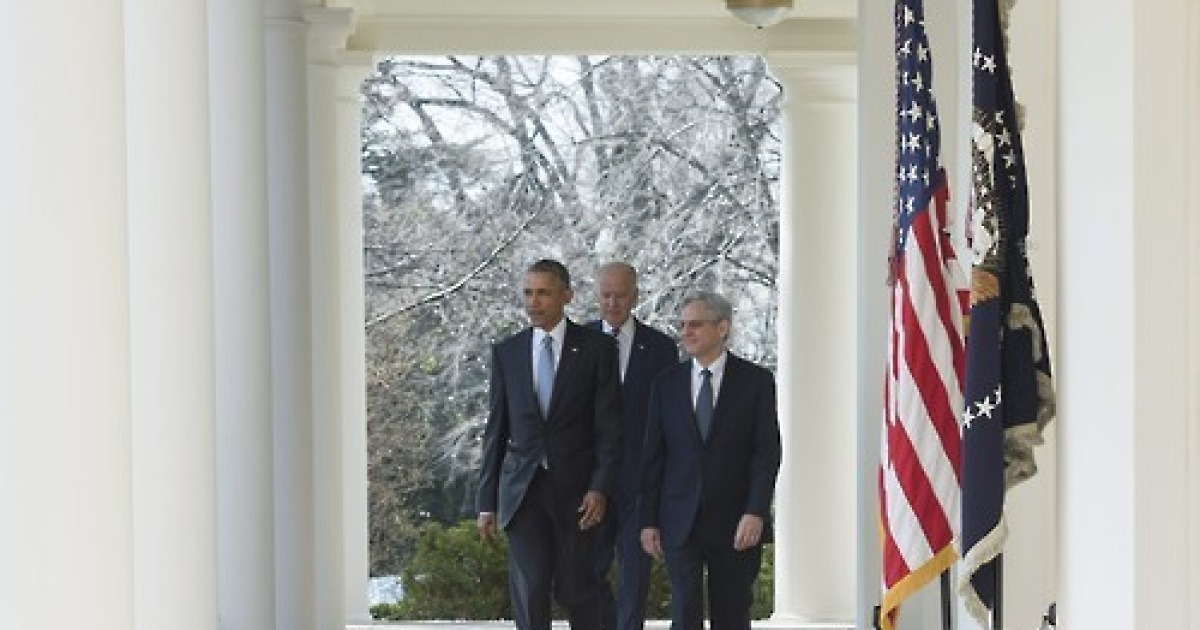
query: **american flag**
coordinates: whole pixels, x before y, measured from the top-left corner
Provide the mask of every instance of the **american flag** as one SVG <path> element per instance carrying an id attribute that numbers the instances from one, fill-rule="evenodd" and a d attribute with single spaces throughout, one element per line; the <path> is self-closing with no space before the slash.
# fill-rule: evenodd
<path id="1" fill-rule="evenodd" d="M 964 272 L 954 254 L 947 227 L 947 184 L 938 159 L 940 136 L 936 107 L 931 92 L 932 68 L 921 0 L 898 0 L 895 6 L 897 78 L 897 159 L 894 239 L 891 261 L 891 307 L 879 478 L 882 555 L 881 628 L 893 629 L 901 601 L 947 570 L 957 558 L 953 544 L 959 516 L 959 487 L 960 440 L 958 416 L 963 401 L 961 389 L 964 356 L 963 323 L 966 296 Z"/>
<path id="2" fill-rule="evenodd" d="M 962 563 L 958 585 L 970 612 L 983 622 L 996 602 L 996 560 L 1007 538 L 1003 509 L 1006 490 L 1036 473 L 1032 448 L 1042 442 L 1042 430 L 1054 415 L 1054 397 L 1042 317 L 1035 299 L 1026 246 L 1029 223 L 1028 193 L 1023 150 L 997 0 L 974 0 L 973 47 L 973 102 L 971 232 L 972 268 L 963 425 Z"/>

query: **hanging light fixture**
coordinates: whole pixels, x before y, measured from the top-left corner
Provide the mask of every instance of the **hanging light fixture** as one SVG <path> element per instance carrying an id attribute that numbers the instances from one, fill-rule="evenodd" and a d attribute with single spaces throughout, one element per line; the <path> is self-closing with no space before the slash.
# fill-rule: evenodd
<path id="1" fill-rule="evenodd" d="M 727 9 L 739 20 L 757 28 L 764 28 L 776 24 L 784 19 L 793 7 L 793 0 L 726 0 Z"/>

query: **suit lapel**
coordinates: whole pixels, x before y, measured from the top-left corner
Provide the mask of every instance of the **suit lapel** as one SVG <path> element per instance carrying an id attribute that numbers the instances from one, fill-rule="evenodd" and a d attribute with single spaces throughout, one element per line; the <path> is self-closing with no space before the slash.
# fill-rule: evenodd
<path id="1" fill-rule="evenodd" d="M 644 358 L 646 349 L 641 325 L 635 321 L 634 336 L 631 345 L 630 354 L 623 382 L 633 383 L 638 382 L 642 375 L 644 368 Z"/>
<path id="2" fill-rule="evenodd" d="M 677 391 L 674 395 L 664 391 L 664 395 L 669 395 L 679 402 L 679 410 L 675 415 L 685 420 L 690 434 L 694 436 L 695 442 L 702 450 L 704 446 L 704 441 L 701 435 L 695 412 L 695 400 L 692 388 L 692 359 L 688 358 L 685 362 L 679 364 L 681 368 L 672 373 L 672 378 L 667 382 Z"/>
<path id="3" fill-rule="evenodd" d="M 519 378 L 525 379 L 535 410 L 538 406 L 537 392 L 534 380 L 532 356 L 533 352 L 533 328 L 530 327 L 521 332 L 516 344 L 519 351 L 515 359 Z"/>
<path id="4" fill-rule="evenodd" d="M 564 335 L 564 340 L 556 371 L 547 420 L 554 417 L 554 412 L 568 385 L 572 381 L 577 370 L 581 354 L 581 340 L 580 327 L 567 319 Z"/>
<path id="5" fill-rule="evenodd" d="M 727 350 L 725 364 L 720 386 L 716 393 L 716 402 L 713 417 L 713 421 L 708 440 L 711 443 L 716 435 L 727 422 L 728 410 L 731 404 L 732 392 L 737 391 L 737 381 L 739 377 L 739 359 Z"/>

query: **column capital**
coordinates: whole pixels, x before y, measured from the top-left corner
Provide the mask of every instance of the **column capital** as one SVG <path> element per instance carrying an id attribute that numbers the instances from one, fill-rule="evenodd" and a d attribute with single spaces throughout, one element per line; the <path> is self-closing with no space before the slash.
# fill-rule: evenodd
<path id="1" fill-rule="evenodd" d="M 824 19 L 787 20 L 778 25 L 766 30 L 766 47 L 763 53 L 773 65 L 793 66 L 856 65 L 858 54 L 856 20 L 843 18 Z"/>
<path id="2" fill-rule="evenodd" d="M 374 71 L 377 56 L 373 53 L 361 51 L 341 51 L 336 57 L 335 62 L 338 67 L 337 80 L 337 99 L 358 101 L 362 82 Z"/>
<path id="3" fill-rule="evenodd" d="M 356 16 L 353 9 L 345 8 L 310 7 L 304 10 L 303 17 L 308 27 L 308 59 L 310 63 L 337 65 L 340 57 L 346 49 L 347 42 L 356 25 Z"/>
<path id="4" fill-rule="evenodd" d="M 805 52 L 769 53 L 765 56 L 772 75 L 785 86 L 785 104 L 791 106 L 802 104 L 851 104 L 857 101 L 857 87 L 858 67 L 853 54 L 830 52 Z"/>

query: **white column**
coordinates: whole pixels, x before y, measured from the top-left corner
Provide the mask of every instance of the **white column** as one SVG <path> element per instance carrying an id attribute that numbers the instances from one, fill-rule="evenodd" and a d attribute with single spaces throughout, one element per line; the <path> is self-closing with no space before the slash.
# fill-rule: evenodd
<path id="1" fill-rule="evenodd" d="M 127 630 L 134 627 L 131 377 L 125 137 L 123 3 L 118 0 L 69 0 L 56 3 L 17 3 L 6 7 L 0 23 L 0 81 L 6 93 L 0 104 L 0 295 L 0 458 L 0 627 L 60 630 L 76 627 L 79 620 L 64 608 L 85 612 L 90 629 Z M 54 25 L 53 46 L 40 26 Z"/>
<path id="2" fill-rule="evenodd" d="M 366 583 L 369 577 L 364 304 L 362 255 L 361 114 L 360 85 L 372 68 L 371 55 L 345 52 L 344 46 L 353 24 L 353 14 L 347 9 L 311 9 L 304 14 L 311 25 L 309 38 L 310 106 L 309 119 L 312 142 L 311 187 L 313 204 L 311 213 L 313 304 L 314 383 L 321 385 L 314 391 L 316 448 L 316 501 L 318 590 L 329 595 L 319 602 L 318 618 L 324 623 L 370 623 Z"/>
<path id="3" fill-rule="evenodd" d="M 346 619 L 348 623 L 367 623 L 371 621 L 367 588 L 370 575 L 369 554 L 367 434 L 365 307 L 363 254 L 363 214 L 361 157 L 362 83 L 374 68 L 374 60 L 370 55 L 341 55 L 342 65 L 338 75 L 336 153 L 339 280 L 339 338 L 341 342 L 339 364 L 341 377 L 342 493 L 344 591 Z"/>
<path id="4" fill-rule="evenodd" d="M 879 525 L 878 475 L 879 471 L 884 369 L 886 357 L 889 293 L 886 283 L 888 247 L 891 237 L 895 151 L 895 37 L 893 17 L 894 3 L 875 0 L 858 0 L 858 192 L 857 299 L 857 439 L 856 530 L 857 568 L 855 621 L 858 629 L 872 629 L 872 614 L 881 597 L 881 555 Z M 901 623 L 914 617 L 916 602 L 908 602 L 903 609 Z M 938 627 L 934 621 L 926 627 Z"/>
<path id="5" fill-rule="evenodd" d="M 856 223 L 857 219 L 855 69 L 851 59 L 770 56 L 771 72 L 784 83 L 786 104 L 785 178 L 781 218 L 780 303 L 779 398 L 784 454 L 777 494 L 776 595 L 774 619 L 784 622 L 852 622 L 855 603 L 856 338 Z"/>
<path id="6" fill-rule="evenodd" d="M 1061 79 L 1059 116 L 1063 146 L 1058 167 L 1062 196 L 1059 253 L 1062 304 L 1059 331 L 1061 358 L 1058 364 L 1062 500 L 1060 566 L 1061 574 L 1060 627 L 1182 628 L 1195 626 L 1195 610 L 1190 606 L 1199 577 L 1187 557 L 1195 530 L 1190 521 L 1198 501 L 1195 446 L 1188 433 L 1198 411 L 1192 406 L 1200 362 L 1187 343 L 1200 320 L 1192 310 L 1197 245 L 1193 239 L 1197 200 L 1189 197 L 1200 174 L 1200 147 L 1194 142 L 1197 63 L 1196 1 L 1166 0 L 1152 4 L 1123 0 L 1099 4 L 1082 0 L 1060 2 Z"/>
<path id="7" fill-rule="evenodd" d="M 216 592 L 212 230 L 209 168 L 206 17 L 204 0 L 191 0 L 166 5 L 152 0 L 129 0 L 125 2 L 131 339 L 132 383 L 135 592 L 135 629 L 148 630 L 167 627 L 199 630 L 215 628 Z"/>
<path id="8" fill-rule="evenodd" d="M 263 6 L 260 0 L 209 0 L 210 103 L 212 144 L 215 362 L 216 378 L 218 625 L 223 630 L 269 630 L 275 628 L 275 522 L 273 505 L 270 325 Z"/>
<path id="9" fill-rule="evenodd" d="M 1194 359 L 1189 363 L 1186 382 L 1192 384 L 1189 388 L 1189 458 L 1190 466 L 1189 479 L 1196 479 L 1197 462 L 1200 462 L 1200 385 L 1200 367 L 1194 357 L 1200 357 L 1200 307 L 1200 247 L 1190 247 L 1185 277 L 1189 278 L 1187 312 L 1193 314 L 1188 329 L 1188 355 Z M 1189 487 L 1190 553 L 1188 574 L 1190 599 L 1189 610 L 1200 610 L 1200 488 L 1193 482 Z M 1189 43 L 1188 66 L 1193 69 L 1189 83 L 1187 101 L 1192 112 L 1200 107 L 1200 73 L 1194 71 L 1200 67 L 1200 24 L 1200 3 L 1192 2 L 1189 31 L 1194 35 Z M 1200 243 L 1200 177 L 1193 172 L 1191 179 L 1188 209 L 1189 243 Z M 1200 159 L 1200 125 L 1193 117 L 1189 124 L 1189 152 L 1193 168 Z"/>
<path id="10" fill-rule="evenodd" d="M 341 249 L 342 234 L 339 184 L 342 179 L 338 116 L 339 73 L 338 56 L 353 25 L 350 9 L 308 9 L 304 18 L 310 23 L 308 67 L 309 77 L 310 196 L 310 260 L 313 368 L 314 489 L 316 562 L 316 624 L 323 629 L 346 624 L 346 584 L 343 482 L 343 375 L 342 302 L 344 290 L 361 285 L 361 280 L 347 288 L 341 285 L 343 275 Z"/>
<path id="11" fill-rule="evenodd" d="M 289 630 L 315 630 L 315 603 L 314 470 L 312 348 L 309 221 L 309 154 L 307 108 L 307 26 L 301 13 L 301 0 L 267 0 L 265 53 L 267 94 L 268 200 L 270 311 L 275 518 L 276 625 Z"/>

